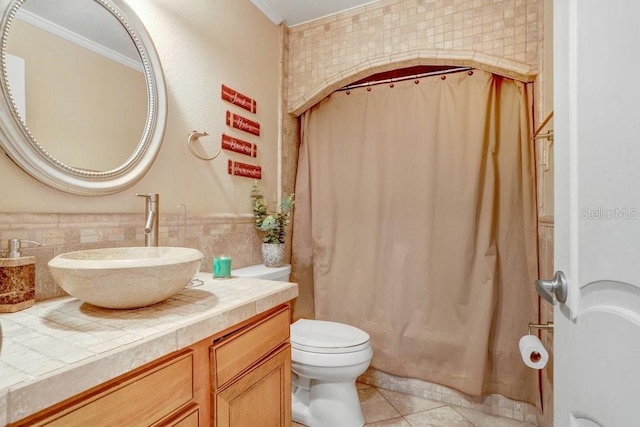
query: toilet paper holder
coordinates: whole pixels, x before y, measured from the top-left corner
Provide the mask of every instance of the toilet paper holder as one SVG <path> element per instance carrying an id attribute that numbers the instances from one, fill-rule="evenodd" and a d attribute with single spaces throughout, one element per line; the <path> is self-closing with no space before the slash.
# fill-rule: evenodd
<path id="1" fill-rule="evenodd" d="M 535 369 L 544 369 L 549 358 L 549 354 L 540 339 L 535 335 L 531 335 L 531 329 L 542 329 L 551 331 L 554 327 L 550 322 L 546 324 L 539 324 L 529 323 L 529 334 L 521 337 L 518 345 L 523 362 L 529 367 Z"/>
<path id="2" fill-rule="evenodd" d="M 538 324 L 530 322 L 528 326 L 529 335 L 531 335 L 532 328 L 533 329 L 535 329 L 546 330 L 552 333 L 554 328 L 553 322 L 548 322 L 545 324 Z"/>

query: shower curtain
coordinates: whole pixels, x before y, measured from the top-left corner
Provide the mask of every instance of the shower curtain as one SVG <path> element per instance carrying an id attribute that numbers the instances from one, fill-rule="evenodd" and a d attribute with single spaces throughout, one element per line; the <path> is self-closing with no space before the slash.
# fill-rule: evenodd
<path id="1" fill-rule="evenodd" d="M 528 331 L 528 322 L 535 319 L 533 282 L 537 276 L 537 246 L 533 152 L 530 140 L 530 97 L 526 84 L 477 70 L 334 93 L 304 114 L 296 190 L 292 264 L 303 293 L 313 288 L 316 318 L 353 324 L 369 333 L 374 351 L 371 367 L 394 375 L 426 380 L 475 395 L 494 393 L 537 404 L 537 373 L 523 365 L 518 350 L 518 338 Z"/>

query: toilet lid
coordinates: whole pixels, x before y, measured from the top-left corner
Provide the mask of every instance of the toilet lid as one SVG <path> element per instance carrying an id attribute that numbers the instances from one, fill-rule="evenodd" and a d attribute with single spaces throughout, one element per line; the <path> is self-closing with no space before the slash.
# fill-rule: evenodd
<path id="1" fill-rule="evenodd" d="M 304 351 L 319 353 L 346 353 L 358 351 L 369 347 L 369 335 L 365 332 L 355 327 L 340 323 L 328 321 L 301 319 L 291 325 L 291 335 L 290 339 L 292 347 Z"/>

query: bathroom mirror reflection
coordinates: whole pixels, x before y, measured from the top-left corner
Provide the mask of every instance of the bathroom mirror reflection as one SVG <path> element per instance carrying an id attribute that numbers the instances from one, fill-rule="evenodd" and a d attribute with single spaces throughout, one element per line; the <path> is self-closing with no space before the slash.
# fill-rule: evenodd
<path id="1" fill-rule="evenodd" d="M 2 115 L 0 126 L 4 137 L 0 143 L 7 154 L 24 170 L 43 182 L 61 190 L 84 195 L 111 193 L 125 189 L 142 177 L 153 161 L 160 146 L 165 124 L 166 100 L 164 84 L 159 60 L 149 36 L 133 11 L 122 0 L 0 0 L 5 13 L 2 23 L 2 108 L 6 114 Z"/>

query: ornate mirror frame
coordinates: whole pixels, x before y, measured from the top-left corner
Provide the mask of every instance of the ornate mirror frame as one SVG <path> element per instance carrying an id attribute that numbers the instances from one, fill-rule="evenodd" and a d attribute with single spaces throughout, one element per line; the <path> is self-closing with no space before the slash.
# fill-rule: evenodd
<path id="1" fill-rule="evenodd" d="M 167 110 L 167 99 L 165 85 L 160 61 L 150 36 L 134 11 L 123 0 L 86 0 L 97 2 L 114 15 L 129 34 L 140 55 L 147 88 L 148 107 L 147 116 L 142 135 L 135 149 L 121 165 L 113 169 L 105 171 L 96 171 L 78 168 L 64 163 L 53 157 L 42 147 L 31 133 L 18 113 L 14 100 L 9 89 L 6 56 L 7 41 L 10 29 L 17 12 L 25 0 L 0 0 L 2 19 L 0 23 L 0 145 L 7 155 L 23 170 L 41 182 L 59 190 L 80 195 L 102 195 L 115 193 L 124 190 L 140 180 L 151 166 L 160 149 L 165 129 Z"/>

